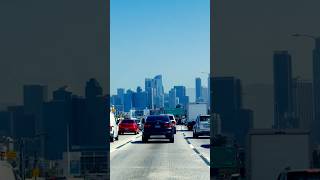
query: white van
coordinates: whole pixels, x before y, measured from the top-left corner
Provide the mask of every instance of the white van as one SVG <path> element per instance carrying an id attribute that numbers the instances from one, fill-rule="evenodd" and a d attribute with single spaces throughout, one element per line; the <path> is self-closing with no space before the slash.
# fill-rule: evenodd
<path id="1" fill-rule="evenodd" d="M 198 138 L 198 136 L 202 136 L 205 135 L 210 136 L 210 115 L 200 115 L 196 117 L 195 125 L 193 127 L 193 136 L 194 138 Z"/>
<path id="2" fill-rule="evenodd" d="M 114 140 L 118 140 L 118 129 L 119 131 L 118 125 L 115 118 L 114 114 L 111 111 L 110 114 L 110 142 L 113 142 Z"/>

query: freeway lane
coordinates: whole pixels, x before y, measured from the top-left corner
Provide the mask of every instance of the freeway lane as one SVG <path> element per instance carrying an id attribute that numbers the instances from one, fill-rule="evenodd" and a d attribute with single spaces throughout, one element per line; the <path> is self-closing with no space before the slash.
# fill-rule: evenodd
<path id="1" fill-rule="evenodd" d="M 111 153 L 115 151 L 119 148 L 121 148 L 121 146 L 123 146 L 132 141 L 136 139 L 136 138 L 141 136 L 142 134 L 140 131 L 139 134 L 136 135 L 128 133 L 120 135 L 119 134 L 119 139 L 111 143 L 110 144 L 110 151 Z"/>
<path id="2" fill-rule="evenodd" d="M 210 180 L 209 167 L 201 158 L 190 146 L 184 138 L 183 131 L 178 131 L 175 137 L 175 143 L 170 143 L 165 139 L 159 139 L 149 140 L 149 143 L 145 144 L 141 142 L 141 137 L 136 138 L 128 144 L 123 146 L 110 154 L 110 161 L 111 165 L 110 168 L 111 180 L 168 180 L 166 179 L 175 180 L 183 180 L 187 179 L 194 180 Z"/>
<path id="3" fill-rule="evenodd" d="M 197 151 L 208 161 L 208 164 L 210 161 L 210 136 L 200 136 L 197 138 L 193 138 L 193 134 L 192 131 L 186 131 L 184 132 L 183 132 L 185 137 L 187 140 L 196 150 Z"/>

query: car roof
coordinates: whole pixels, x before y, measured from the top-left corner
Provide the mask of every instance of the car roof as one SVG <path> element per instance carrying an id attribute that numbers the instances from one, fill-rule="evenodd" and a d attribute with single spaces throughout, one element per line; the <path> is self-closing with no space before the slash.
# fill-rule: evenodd
<path id="1" fill-rule="evenodd" d="M 172 114 L 159 114 L 162 115 L 171 116 L 176 117 Z"/>

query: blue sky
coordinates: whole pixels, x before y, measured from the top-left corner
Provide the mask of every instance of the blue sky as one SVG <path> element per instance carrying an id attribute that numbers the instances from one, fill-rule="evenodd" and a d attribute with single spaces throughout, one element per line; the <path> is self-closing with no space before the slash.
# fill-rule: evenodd
<path id="1" fill-rule="evenodd" d="M 115 94 L 117 88 L 130 88 L 135 90 L 137 86 L 141 86 L 144 90 L 144 79 L 147 77 L 153 77 L 158 74 L 162 74 L 165 91 L 168 91 L 173 85 L 184 85 L 190 88 L 195 87 L 195 77 L 201 77 L 204 85 L 207 86 L 207 75 L 202 72 L 210 72 L 210 11 L 209 0 L 111 0 L 110 14 L 111 12 L 110 27 L 111 32 L 110 37 L 110 72 L 111 77 L 110 82 L 111 89 L 111 94 Z"/>

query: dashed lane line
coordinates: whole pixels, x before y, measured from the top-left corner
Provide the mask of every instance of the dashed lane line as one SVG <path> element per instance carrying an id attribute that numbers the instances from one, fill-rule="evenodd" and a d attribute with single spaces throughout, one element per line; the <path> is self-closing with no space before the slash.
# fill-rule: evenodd
<path id="1" fill-rule="evenodd" d="M 203 160 L 206 164 L 206 165 L 210 167 L 210 160 L 205 157 L 201 152 L 196 149 L 186 137 L 185 133 L 183 133 L 184 138 L 189 145 L 190 148 Z"/>

